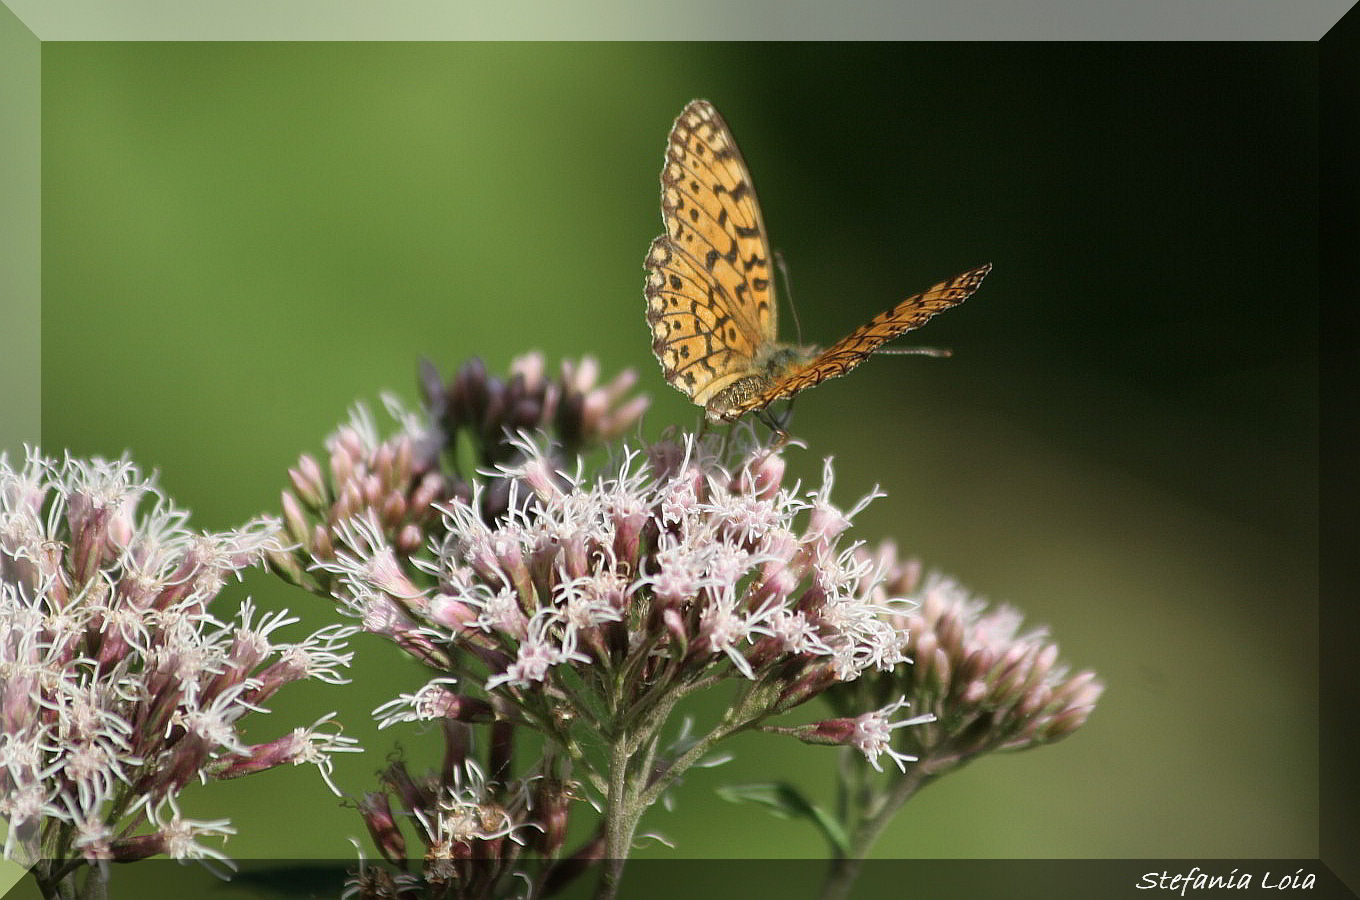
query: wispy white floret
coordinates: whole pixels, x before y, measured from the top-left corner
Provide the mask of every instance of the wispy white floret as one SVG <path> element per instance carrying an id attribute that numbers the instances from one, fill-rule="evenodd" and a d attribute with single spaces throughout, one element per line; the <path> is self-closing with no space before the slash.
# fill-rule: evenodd
<path id="1" fill-rule="evenodd" d="M 863 753 L 873 767 L 878 771 L 882 771 L 878 758 L 885 753 L 904 772 L 906 762 L 916 761 L 916 757 L 892 749 L 892 732 L 896 729 L 935 721 L 935 715 L 926 714 L 892 722 L 891 717 L 900 709 L 908 705 L 907 697 L 903 697 L 886 707 L 861 715 L 855 720 L 853 733 L 849 743 Z"/>
<path id="2" fill-rule="evenodd" d="M 413 693 L 404 693 L 376 708 L 372 713 L 381 729 L 400 723 L 432 720 L 442 716 L 441 707 L 450 690 L 458 681 L 453 678 L 437 678 Z"/>

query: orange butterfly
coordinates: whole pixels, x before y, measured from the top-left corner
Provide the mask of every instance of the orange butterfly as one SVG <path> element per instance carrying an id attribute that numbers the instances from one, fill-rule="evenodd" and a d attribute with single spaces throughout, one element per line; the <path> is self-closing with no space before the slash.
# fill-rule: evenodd
<path id="1" fill-rule="evenodd" d="M 703 407 L 710 422 L 731 422 L 753 410 L 785 438 L 784 431 L 761 412 L 772 402 L 852 370 L 884 343 L 924 323 L 936 313 L 960 303 L 975 291 L 992 265 L 982 265 L 910 297 L 826 349 L 782 343 L 777 340 L 775 298 L 770 268 L 771 253 L 751 177 L 726 122 L 707 100 L 693 100 L 686 106 L 671 128 L 662 175 L 662 210 L 666 233 L 653 240 L 647 258 L 647 319 L 653 335 L 653 348 L 668 382 Z"/>

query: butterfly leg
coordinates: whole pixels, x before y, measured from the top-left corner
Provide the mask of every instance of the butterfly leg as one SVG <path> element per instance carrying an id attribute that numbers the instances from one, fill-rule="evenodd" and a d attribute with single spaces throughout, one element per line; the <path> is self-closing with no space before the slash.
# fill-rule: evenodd
<path id="1" fill-rule="evenodd" d="M 775 442 L 768 450 L 769 454 L 777 453 L 792 440 L 789 432 L 783 427 L 783 423 L 775 418 L 766 408 L 755 411 L 756 418 L 771 429 L 775 437 Z"/>

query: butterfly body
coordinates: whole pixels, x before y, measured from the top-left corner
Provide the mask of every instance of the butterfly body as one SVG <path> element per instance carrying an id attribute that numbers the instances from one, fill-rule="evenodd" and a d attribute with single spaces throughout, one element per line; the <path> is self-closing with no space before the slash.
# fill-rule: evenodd
<path id="1" fill-rule="evenodd" d="M 771 254 L 751 176 L 727 125 L 710 103 L 697 99 L 686 106 L 672 128 L 661 178 L 664 233 L 653 241 L 647 257 L 647 320 L 653 334 L 653 348 L 667 381 L 703 408 L 711 422 L 730 422 L 827 379 L 847 373 L 883 343 L 924 323 L 932 315 L 961 302 L 975 290 L 991 266 L 981 266 L 913 295 L 824 350 L 777 341 L 776 302 L 770 271 Z"/>
<path id="2" fill-rule="evenodd" d="M 818 357 L 819 349 L 811 346 L 802 347 L 788 344 L 774 344 L 764 348 L 752 362 L 751 371 L 738 377 L 735 381 L 713 394 L 704 404 L 706 415 L 712 422 L 733 422 L 755 407 L 752 403 L 800 368 Z"/>

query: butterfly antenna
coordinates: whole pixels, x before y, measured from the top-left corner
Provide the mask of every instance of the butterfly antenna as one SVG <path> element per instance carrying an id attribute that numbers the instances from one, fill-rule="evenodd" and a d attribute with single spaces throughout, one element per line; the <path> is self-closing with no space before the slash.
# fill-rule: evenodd
<path id="1" fill-rule="evenodd" d="M 793 299 L 791 281 L 787 264 L 781 251 L 776 249 L 773 253 L 775 263 L 783 282 L 788 306 L 795 325 L 795 332 L 799 346 L 803 343 L 801 333 L 801 325 L 797 311 L 797 307 Z"/>
<path id="2" fill-rule="evenodd" d="M 885 355 L 921 355 L 942 358 L 952 357 L 952 350 L 947 348 L 917 347 L 905 347 L 903 348 L 879 348 L 875 353 Z"/>

